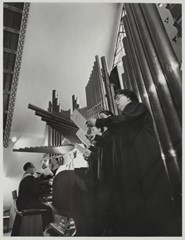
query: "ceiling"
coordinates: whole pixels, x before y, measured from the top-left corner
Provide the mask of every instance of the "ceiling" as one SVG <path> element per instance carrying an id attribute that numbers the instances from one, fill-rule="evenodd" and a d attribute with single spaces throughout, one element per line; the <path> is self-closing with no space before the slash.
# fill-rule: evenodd
<path id="1" fill-rule="evenodd" d="M 19 76 L 11 130 L 12 134 L 16 133 L 27 134 L 34 134 L 44 136 L 45 128 L 45 123 L 41 121 L 39 117 L 35 116 L 33 111 L 28 108 L 28 104 L 32 104 L 41 108 L 47 110 L 48 106 L 48 102 L 52 99 L 52 90 L 56 89 L 61 106 L 63 110 L 67 110 L 72 107 L 72 95 L 74 94 L 79 97 L 80 108 L 86 106 L 85 87 L 89 79 L 96 56 L 105 56 L 109 69 L 111 69 L 121 10 L 121 4 L 113 3 L 40 3 L 32 2 L 30 5 L 21 63 Z M 7 94 L 4 98 L 4 113 L 8 111 L 7 107 L 8 97 L 10 92 L 11 72 L 14 68 L 17 44 L 16 46 L 16 39 L 11 40 L 15 46 L 6 46 L 7 33 L 4 30 L 4 88 Z M 6 16 L 6 23 L 4 19 L 4 25 L 10 23 L 12 28 L 19 30 L 20 24 L 21 11 L 5 8 Z M 11 6 L 22 9 L 22 3 L 18 6 Z M 8 74 L 5 70 L 7 66 L 9 70 Z M 14 33 L 12 38 L 16 38 L 16 33 Z M 9 48 L 9 51 L 5 48 Z"/>
<path id="2" fill-rule="evenodd" d="M 19 68 L 17 64 L 16 63 L 16 58 L 19 59 L 19 52 L 18 44 L 21 31 L 21 24 L 22 20 L 24 3 L 4 3 L 3 27 L 3 91 L 3 126 L 3 130 L 7 129 L 6 125 L 10 125 L 11 120 L 10 119 L 10 114 L 11 116 L 9 109 L 13 110 L 13 106 L 9 107 L 13 103 L 12 99 L 15 99 L 13 92 L 15 93 L 16 91 L 16 87 L 15 83 L 16 83 L 18 79 L 17 74 L 17 70 L 21 68 L 19 63 Z M 14 66 L 17 65 L 17 67 Z"/>

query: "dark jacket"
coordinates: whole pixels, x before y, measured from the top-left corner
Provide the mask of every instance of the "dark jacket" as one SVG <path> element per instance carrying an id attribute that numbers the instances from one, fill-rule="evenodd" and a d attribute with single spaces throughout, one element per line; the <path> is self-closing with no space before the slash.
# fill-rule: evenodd
<path id="1" fill-rule="evenodd" d="M 17 208 L 19 211 L 27 209 L 45 209 L 46 211 L 42 213 L 42 219 L 43 227 L 45 228 L 49 223 L 53 221 L 52 211 L 50 207 L 46 205 L 41 202 L 40 197 L 42 197 L 43 191 L 40 185 L 38 180 L 34 177 L 30 175 L 29 176 L 25 176 L 21 181 L 19 186 L 18 197 L 16 202 Z M 20 235 L 21 217 L 20 215 L 16 214 L 11 234 L 11 236 L 18 236 Z"/>
<path id="2" fill-rule="evenodd" d="M 115 164 L 117 172 L 117 187 L 119 194 L 119 208 L 117 213 L 119 216 L 121 224 L 120 229 L 124 230 L 119 233 L 131 235 L 133 234 L 140 235 L 162 235 L 160 236 L 179 234 L 180 231 L 175 222 L 177 219 L 173 201 L 167 176 L 157 140 L 154 131 L 152 118 L 146 106 L 138 102 L 130 102 L 123 111 L 121 115 L 115 116 L 111 116 L 105 119 L 97 119 L 96 124 L 97 127 L 107 126 L 109 130 L 114 136 L 115 140 L 117 160 Z"/>
<path id="3" fill-rule="evenodd" d="M 84 235 L 86 234 L 86 224 L 87 218 L 86 220 L 87 208 L 87 188 L 85 182 L 76 174 L 74 170 L 66 170 L 60 172 L 54 177 L 53 184 L 53 204 L 61 215 L 73 218 L 75 222 L 77 230 L 77 236 Z"/>
<path id="4" fill-rule="evenodd" d="M 112 136 L 109 130 L 107 130 L 103 132 L 102 135 L 96 135 L 94 140 L 96 141 L 96 145 L 98 148 L 99 146 L 101 150 L 99 156 L 100 154 L 98 161 L 98 174 L 100 181 L 101 182 L 106 184 L 112 183 L 113 173 L 113 162 L 112 143 Z"/>
<path id="5" fill-rule="evenodd" d="M 30 175 L 31 176 L 27 176 L 20 182 L 18 194 L 17 205 L 18 210 L 34 208 L 39 208 L 41 203 L 39 199 L 40 196 L 41 198 L 41 189 L 40 185 L 38 181 L 35 177 Z"/>

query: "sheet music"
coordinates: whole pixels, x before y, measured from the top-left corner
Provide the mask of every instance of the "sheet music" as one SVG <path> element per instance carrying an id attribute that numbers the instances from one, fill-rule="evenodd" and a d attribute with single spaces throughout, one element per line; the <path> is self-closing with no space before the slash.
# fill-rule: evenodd
<path id="1" fill-rule="evenodd" d="M 79 129 L 84 130 L 82 131 L 87 132 L 88 128 L 86 124 L 86 120 L 82 115 L 77 109 L 75 109 L 71 117 L 72 121 L 77 125 Z"/>
<path id="2" fill-rule="evenodd" d="M 81 152 L 82 155 L 87 151 L 85 147 L 83 147 L 79 144 L 75 144 L 75 148 L 80 152 Z"/>
<path id="3" fill-rule="evenodd" d="M 73 122 L 77 125 L 79 129 L 76 133 L 77 137 L 81 140 L 81 142 L 85 144 L 87 147 L 91 145 L 90 141 L 88 140 L 86 136 L 88 128 L 86 124 L 86 120 L 82 115 L 76 108 L 73 113 L 71 118 Z"/>
<path id="4" fill-rule="evenodd" d="M 88 140 L 86 136 L 86 132 L 82 131 L 84 130 L 79 129 L 76 133 L 77 137 L 81 140 L 81 142 L 87 146 L 88 148 L 91 144 L 89 140 Z"/>

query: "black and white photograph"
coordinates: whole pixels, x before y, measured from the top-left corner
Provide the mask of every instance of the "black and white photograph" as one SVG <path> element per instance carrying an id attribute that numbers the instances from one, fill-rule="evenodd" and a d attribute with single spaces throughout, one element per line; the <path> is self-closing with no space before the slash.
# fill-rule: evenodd
<path id="1" fill-rule="evenodd" d="M 182 81 L 182 63 L 183 55 L 182 36 L 183 2 L 160 2 L 115 2 L 36 1 L 29 2 L 19 1 L 5 1 L 1 4 L 2 22 L 2 96 L 2 137 L 1 171 L 2 219 L 2 237 L 118 237 L 125 239 L 150 238 L 183 239 L 183 171 L 182 124 L 183 120 Z"/>

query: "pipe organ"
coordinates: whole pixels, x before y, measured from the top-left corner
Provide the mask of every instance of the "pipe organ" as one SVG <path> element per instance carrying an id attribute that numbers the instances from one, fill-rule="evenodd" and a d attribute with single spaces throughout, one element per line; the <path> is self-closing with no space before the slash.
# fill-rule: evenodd
<path id="1" fill-rule="evenodd" d="M 126 35 L 123 39 L 123 44 L 125 49 L 126 55 L 122 57 L 124 70 L 123 79 L 123 83 L 124 87 L 134 91 L 135 93 L 140 99 L 149 109 L 153 118 L 157 136 L 163 157 L 175 196 L 181 195 L 181 182 L 182 160 L 182 147 L 181 142 L 182 134 L 181 130 L 182 102 L 182 82 L 181 78 L 180 65 L 170 42 L 155 4 L 128 4 L 124 4 L 124 15 L 122 19 Z"/>
<path id="2" fill-rule="evenodd" d="M 87 109 L 87 119 L 92 118 L 97 118 L 100 111 L 104 109 L 104 110 L 108 110 L 108 109 L 117 115 L 117 111 L 114 100 L 114 88 L 113 84 L 110 83 L 110 77 L 107 68 L 105 57 L 101 57 L 101 59 L 102 69 L 100 65 L 100 61 L 98 56 L 96 56 L 92 72 L 91 73 L 88 83 L 86 87 L 86 91 Z"/>
<path id="3" fill-rule="evenodd" d="M 180 69 L 180 65 L 174 51 L 155 4 L 139 4 L 135 3 L 131 4 L 127 3 L 123 5 L 124 9 L 120 24 L 124 26 L 123 44 L 126 55 L 122 57 L 124 72 L 122 75 L 123 86 L 133 91 L 143 103 L 147 106 L 151 113 L 154 123 L 154 127 L 161 151 L 161 153 L 164 163 L 172 188 L 173 195 L 176 201 L 181 201 L 182 183 L 181 184 L 182 160 L 182 131 L 181 127 L 182 117 L 182 82 Z M 105 57 L 101 57 L 102 70 L 97 56 L 86 88 L 87 108 L 87 114 L 88 118 L 97 117 L 98 113 L 101 109 L 108 109 L 117 115 L 117 111 L 114 100 L 114 85 L 111 83 L 106 64 Z"/>
<path id="4" fill-rule="evenodd" d="M 87 109 L 87 119 L 94 117 L 96 118 L 98 116 L 98 112 L 102 109 L 107 109 L 107 103 L 105 95 L 105 90 L 103 86 L 103 82 L 101 70 L 100 65 L 99 58 L 100 57 L 96 56 L 92 71 L 85 89 L 86 91 Z"/>
<path id="5" fill-rule="evenodd" d="M 67 143 L 68 150 L 72 150 L 74 144 L 87 141 L 85 138 L 88 131 L 86 120 L 92 118 L 98 118 L 98 113 L 102 110 L 109 110 L 117 116 L 118 112 L 114 99 L 114 91 L 120 88 L 132 90 L 137 96 L 139 100 L 145 104 L 151 113 L 153 119 L 155 131 L 168 178 L 171 185 L 171 195 L 179 210 L 181 208 L 182 182 L 182 83 L 180 65 L 170 42 L 155 4 L 124 3 L 123 8 L 123 16 L 120 23 L 124 26 L 124 35 L 122 40 L 125 55 L 122 58 L 122 65 L 124 70 L 121 81 L 115 67 L 113 68 L 112 77 L 108 70 L 105 58 L 96 56 L 88 82 L 85 88 L 86 92 L 87 107 L 79 108 L 78 98 L 72 94 L 73 115 L 70 117 L 70 110 L 66 111 L 61 110 L 57 95 L 54 89 L 52 93 L 52 101 L 49 102 L 48 111 L 39 108 L 30 104 L 28 108 L 34 110 L 36 115 L 40 117 L 42 121 L 45 121 L 48 127 L 48 146 L 30 148 L 14 149 L 14 151 L 31 152 L 39 152 L 49 154 L 51 159 L 56 157 L 61 153 L 64 142 Z M 98 149 L 95 164 L 92 168 L 92 171 L 96 171 L 96 178 L 101 181 L 100 173 L 102 166 L 100 159 L 100 149 Z M 116 148 L 112 147 L 115 154 Z M 122 170 L 118 169 L 118 173 Z M 92 184 L 96 185 L 96 181 Z M 115 87 L 114 82 L 117 83 Z"/>

